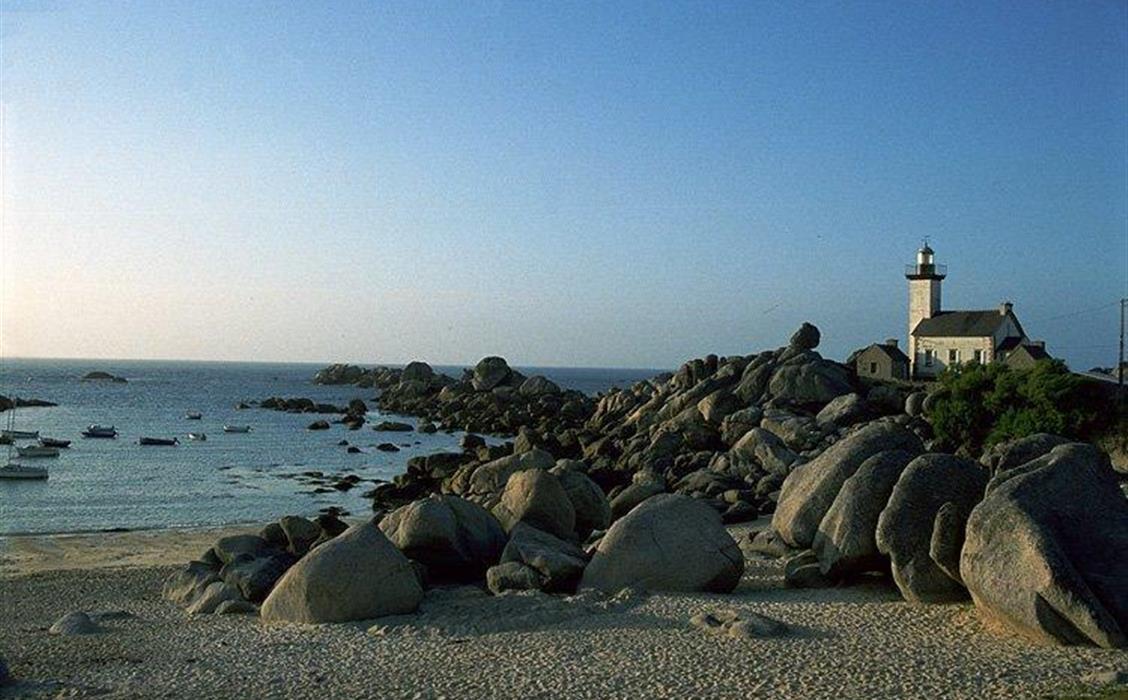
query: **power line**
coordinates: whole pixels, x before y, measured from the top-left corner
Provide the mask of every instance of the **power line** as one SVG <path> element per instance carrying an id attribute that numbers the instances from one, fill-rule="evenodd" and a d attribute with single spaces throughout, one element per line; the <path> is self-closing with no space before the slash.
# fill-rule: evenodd
<path id="1" fill-rule="evenodd" d="M 1029 323 L 1036 323 L 1064 319 L 1095 312 L 1120 305 L 1120 300 L 1108 303 L 1095 307 L 1080 310 L 1064 314 L 1048 317 L 1039 318 L 1026 321 Z"/>

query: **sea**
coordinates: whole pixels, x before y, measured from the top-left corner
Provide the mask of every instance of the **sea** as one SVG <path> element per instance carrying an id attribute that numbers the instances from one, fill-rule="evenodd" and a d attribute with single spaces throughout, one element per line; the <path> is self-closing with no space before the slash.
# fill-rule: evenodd
<path id="1" fill-rule="evenodd" d="M 58 406 L 17 409 L 14 428 L 73 442 L 58 458 L 12 458 L 29 465 L 48 466 L 48 481 L 0 481 L 0 535 L 60 533 L 207 526 L 272 520 L 287 514 L 313 516 L 332 506 L 357 516 L 371 511 L 370 501 L 362 496 L 378 482 L 404 473 L 408 458 L 440 451 L 457 451 L 462 433 L 373 432 L 371 423 L 385 419 L 416 423 L 413 419 L 380 412 L 375 405 L 376 390 L 347 386 L 318 386 L 311 379 L 324 364 L 28 359 L 5 359 L 0 367 L 0 395 L 52 401 Z M 625 387 L 662 371 L 653 369 L 545 368 L 516 368 L 528 375 L 543 374 L 563 387 L 593 395 L 614 387 Z M 337 415 L 294 414 L 257 408 L 237 409 L 239 404 L 274 397 L 303 397 L 340 406 L 357 397 L 367 402 L 369 423 L 356 432 L 334 423 Z M 317 493 L 297 476 L 306 471 L 319 471 L 327 476 L 354 474 L 363 480 L 347 492 Z M 120 432 L 116 439 L 84 439 L 80 432 L 89 424 L 112 425 Z M 126 383 L 80 380 L 94 370 L 126 378 Z M 178 446 L 140 446 L 141 437 L 179 438 Z M 310 431 L 306 427 L 319 417 L 331 421 L 330 430 Z M 223 433 L 225 424 L 252 426 L 250 433 Z M 436 365 L 435 369 L 458 378 L 465 367 Z M 391 453 L 374 449 L 381 442 L 397 443 L 402 451 Z M 206 442 L 187 439 L 188 432 L 207 434 Z M 359 454 L 349 454 L 341 439 L 362 449 Z M 201 412 L 201 420 L 187 420 L 187 412 Z M 5 428 L 9 416 L 0 412 Z"/>

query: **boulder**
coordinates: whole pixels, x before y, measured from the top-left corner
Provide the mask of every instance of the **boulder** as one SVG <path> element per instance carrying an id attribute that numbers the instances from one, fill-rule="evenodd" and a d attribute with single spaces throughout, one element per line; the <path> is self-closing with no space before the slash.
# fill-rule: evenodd
<path id="1" fill-rule="evenodd" d="M 949 576 L 930 556 L 931 542 L 937 513 L 945 503 L 950 502 L 967 513 L 982 499 L 988 473 L 980 465 L 954 455 L 931 453 L 916 458 L 905 468 L 893 490 L 889 502 L 879 517 L 876 532 L 877 549 L 890 558 L 894 582 L 906 600 L 916 603 L 940 603 L 964 600 L 967 595 L 963 587 Z"/>
<path id="2" fill-rule="evenodd" d="M 865 399 L 856 393 L 849 393 L 835 398 L 825 405 L 816 416 L 816 421 L 821 425 L 831 425 L 841 427 L 846 427 L 865 420 L 871 417 L 871 412 Z"/>
<path id="3" fill-rule="evenodd" d="M 770 431 L 760 428 L 751 428 L 730 448 L 730 454 L 738 459 L 753 460 L 769 472 L 785 476 L 790 473 L 792 465 L 799 461 L 799 455 L 788 448 L 780 438 Z"/>
<path id="4" fill-rule="evenodd" d="M 1021 467 L 1002 472 L 989 483 L 986 496 L 969 514 L 959 571 L 981 616 L 1038 641 L 1070 644 L 1089 643 L 1108 648 L 1128 646 L 1128 500 L 1121 491 L 1107 457 L 1088 444 L 1063 444 Z"/>
<path id="5" fill-rule="evenodd" d="M 965 531 L 968 514 L 955 503 L 950 501 L 944 503 L 937 512 L 933 524 L 933 529 L 929 546 L 929 556 L 943 572 L 958 583 L 963 584 L 959 571 L 959 560 L 965 537 Z"/>
<path id="6" fill-rule="evenodd" d="M 730 592 L 739 582 L 744 570 L 744 557 L 737 544 L 725 529 L 717 512 L 701 501 L 679 494 L 661 494 L 652 497 L 613 524 L 597 546 L 593 557 L 584 571 L 580 588 L 594 588 L 608 592 L 616 592 L 627 586 L 654 591 L 691 591 Z"/>
<path id="7" fill-rule="evenodd" d="M 1059 446 L 1070 442 L 1067 438 L 1045 433 L 1038 433 L 1014 440 L 997 444 L 986 451 L 980 459 L 980 463 L 989 468 L 992 475 L 1026 464 L 1048 453 L 1053 449 Z"/>
<path id="8" fill-rule="evenodd" d="M 410 424 L 394 421 L 381 421 L 373 426 L 373 431 L 390 432 L 409 432 L 415 429 Z"/>
<path id="9" fill-rule="evenodd" d="M 270 555 L 254 558 L 242 556 L 225 565 L 221 570 L 219 575 L 222 580 L 236 590 L 247 601 L 258 603 L 265 599 L 275 584 L 298 559 L 294 555 L 284 550 Z"/>
<path id="10" fill-rule="evenodd" d="M 855 473 L 846 480 L 820 523 L 812 544 L 823 574 L 836 579 L 865 572 L 889 570 L 888 560 L 878 551 L 875 532 L 880 514 L 884 509 L 903 470 L 916 455 L 902 450 L 878 452 L 864 461 Z"/>
<path id="11" fill-rule="evenodd" d="M 223 564 L 228 564 L 240 555 L 244 555 L 254 558 L 269 554 L 273 549 L 265 539 L 256 535 L 234 535 L 218 539 L 212 549 Z"/>
<path id="12" fill-rule="evenodd" d="M 260 614 L 264 621 L 273 622 L 281 621 L 307 623 L 342 622 L 413 612 L 423 596 L 422 588 L 408 559 L 371 522 L 353 526 L 333 539 L 315 548 L 285 574 L 262 605 Z"/>
<path id="13" fill-rule="evenodd" d="M 655 495 L 665 492 L 665 483 L 660 477 L 648 471 L 639 471 L 633 477 L 633 482 L 617 494 L 610 502 L 611 518 L 613 522 L 625 516 L 637 506 Z"/>
<path id="14" fill-rule="evenodd" d="M 102 627 L 93 621 L 86 612 L 76 611 L 67 614 L 54 623 L 49 629 L 50 633 L 56 635 L 71 636 L 96 634 L 104 631 Z"/>
<path id="15" fill-rule="evenodd" d="M 530 397 L 535 397 L 550 394 L 557 394 L 561 393 L 560 387 L 552 381 L 541 375 L 534 375 L 525 380 L 518 388 L 518 393 L 523 396 Z"/>
<path id="16" fill-rule="evenodd" d="M 326 430 L 330 429 L 330 424 L 325 420 L 318 420 L 311 423 L 307 426 L 307 429 L 312 431 L 321 430 Z"/>
<path id="17" fill-rule="evenodd" d="M 163 586 L 162 593 L 163 597 L 178 605 L 187 606 L 192 604 L 197 598 L 201 596 L 208 586 L 220 580 L 217 569 L 208 563 L 197 561 L 192 561 L 185 568 L 175 572 L 167 579 Z"/>
<path id="18" fill-rule="evenodd" d="M 297 557 L 303 556 L 308 552 L 312 545 L 321 535 L 321 528 L 315 523 L 305 518 L 298 516 L 285 516 L 278 521 L 288 541 L 287 550 Z"/>
<path id="19" fill-rule="evenodd" d="M 495 513 L 507 531 L 511 531 L 517 523 L 523 522 L 562 538 L 575 539 L 575 510 L 566 492 L 556 476 L 544 470 L 534 469 L 514 473 L 508 480 Z"/>
<path id="20" fill-rule="evenodd" d="M 550 471 L 559 481 L 572 504 L 575 514 L 575 530 L 578 538 L 584 541 L 594 530 L 605 530 L 611 523 L 611 510 L 609 502 L 601 488 L 584 473 L 586 468 L 583 462 L 571 460 L 560 460 Z"/>
<path id="21" fill-rule="evenodd" d="M 539 590 L 543 583 L 540 574 L 529 566 L 517 561 L 510 561 L 491 567 L 486 573 L 487 588 L 496 595 L 506 591 L 515 590 L 519 591 L 528 590 Z"/>
<path id="22" fill-rule="evenodd" d="M 790 338 L 788 348 L 799 350 L 812 350 L 818 347 L 821 339 L 821 335 L 819 329 L 809 322 L 804 322 L 796 332 Z"/>
<path id="23" fill-rule="evenodd" d="M 794 588 L 820 588 L 832 585 L 831 581 L 822 573 L 820 563 L 814 552 L 810 550 L 805 550 L 788 558 L 784 562 L 784 579 L 787 586 Z"/>
<path id="24" fill-rule="evenodd" d="M 245 600 L 233 600 L 226 600 L 219 604 L 214 610 L 214 614 L 218 615 L 241 614 L 258 614 L 258 606 Z"/>
<path id="25" fill-rule="evenodd" d="M 519 522 L 510 533 L 510 538 L 501 556 L 501 563 L 519 562 L 535 570 L 540 576 L 541 584 L 539 589 L 549 592 L 574 592 L 588 559 L 586 553 L 577 546 L 536 528 Z"/>
<path id="26" fill-rule="evenodd" d="M 481 579 L 487 568 L 497 563 L 506 544 L 506 534 L 494 516 L 479 505 L 456 496 L 433 494 L 427 498 L 415 501 L 391 512 L 381 521 L 379 527 L 392 543 L 409 558 L 422 564 L 426 568 L 428 579 L 436 583 L 469 582 Z"/>
<path id="27" fill-rule="evenodd" d="M 787 544 L 794 547 L 807 548 L 811 546 L 820 523 L 829 509 L 846 479 L 853 475 L 865 460 L 879 452 L 891 450 L 903 450 L 916 454 L 923 450 L 919 438 L 902 427 L 890 422 L 881 421 L 868 424 L 854 431 L 825 450 L 811 461 L 794 469 L 783 482 L 779 499 L 772 521 L 773 528 Z"/>
<path id="28" fill-rule="evenodd" d="M 532 469 L 547 470 L 554 466 L 555 461 L 551 454 L 539 449 L 533 449 L 528 452 L 506 456 L 480 466 L 470 474 L 467 492 L 477 494 L 499 493 L 504 489 L 512 475 L 518 472 Z"/>
<path id="29" fill-rule="evenodd" d="M 924 412 L 924 402 L 927 396 L 927 392 L 921 391 L 911 392 L 906 398 L 904 405 L 904 412 L 911 417 L 915 417 L 922 416 Z"/>
<path id="30" fill-rule="evenodd" d="M 480 360 L 474 368 L 471 381 L 474 389 L 480 392 L 489 391 L 510 379 L 512 372 L 506 361 L 502 357 L 490 356 Z"/>
<path id="31" fill-rule="evenodd" d="M 220 605 L 226 602 L 242 600 L 240 593 L 235 587 L 222 581 L 209 584 L 199 597 L 192 602 L 187 608 L 188 614 L 213 614 Z"/>
<path id="32" fill-rule="evenodd" d="M 411 361 L 403 369 L 400 376 L 400 381 L 410 381 L 429 382 L 435 377 L 434 372 L 430 365 L 421 361 Z"/>
<path id="33" fill-rule="evenodd" d="M 839 396 L 850 393 L 852 389 L 848 370 L 839 364 L 819 358 L 806 361 L 797 361 L 805 358 L 796 358 L 796 361 L 788 361 L 775 370 L 768 383 L 768 393 L 773 397 L 801 405 L 824 405 Z"/>

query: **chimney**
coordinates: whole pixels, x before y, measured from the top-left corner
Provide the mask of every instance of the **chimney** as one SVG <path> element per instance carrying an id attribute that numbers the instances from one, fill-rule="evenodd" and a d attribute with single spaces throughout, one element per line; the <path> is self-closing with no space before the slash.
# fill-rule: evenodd
<path id="1" fill-rule="evenodd" d="M 1013 305 L 1010 301 L 1005 301 L 1000 304 L 999 309 L 999 313 L 1004 316 L 1008 314 L 1012 311 Z"/>
<path id="2" fill-rule="evenodd" d="M 898 348 L 898 339 L 893 338 L 886 339 L 884 344 L 889 347 Z"/>

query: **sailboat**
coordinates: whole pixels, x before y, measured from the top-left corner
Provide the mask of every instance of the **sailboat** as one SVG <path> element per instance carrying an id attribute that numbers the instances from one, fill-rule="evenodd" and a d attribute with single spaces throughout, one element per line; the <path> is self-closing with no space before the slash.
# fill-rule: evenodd
<path id="1" fill-rule="evenodd" d="M 6 464 L 0 468 L 0 479 L 19 480 L 43 480 L 48 478 L 48 469 L 27 466 L 11 461 L 12 447 L 10 442 L 7 447 L 7 457 Z M 13 404 L 8 417 L 8 426 L 9 432 L 14 432 L 14 423 L 17 400 Z"/>

